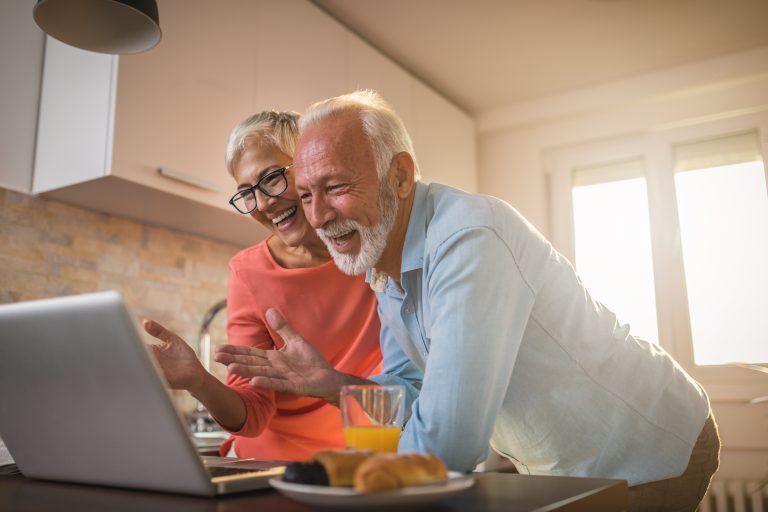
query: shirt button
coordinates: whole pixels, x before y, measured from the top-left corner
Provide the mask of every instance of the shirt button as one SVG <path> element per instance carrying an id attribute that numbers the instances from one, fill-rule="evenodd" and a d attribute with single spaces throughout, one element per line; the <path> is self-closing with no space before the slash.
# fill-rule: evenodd
<path id="1" fill-rule="evenodd" d="M 413 313 L 413 308 L 410 304 L 408 305 L 407 305 L 405 309 L 406 313 L 410 314 Z"/>

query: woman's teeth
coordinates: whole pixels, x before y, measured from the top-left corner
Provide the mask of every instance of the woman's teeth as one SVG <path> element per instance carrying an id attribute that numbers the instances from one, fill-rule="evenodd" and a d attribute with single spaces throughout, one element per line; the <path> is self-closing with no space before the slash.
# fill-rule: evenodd
<path id="1" fill-rule="evenodd" d="M 272 220 L 273 224 L 276 225 L 291 216 L 297 211 L 297 207 L 295 206 L 287 210 L 282 214 Z"/>

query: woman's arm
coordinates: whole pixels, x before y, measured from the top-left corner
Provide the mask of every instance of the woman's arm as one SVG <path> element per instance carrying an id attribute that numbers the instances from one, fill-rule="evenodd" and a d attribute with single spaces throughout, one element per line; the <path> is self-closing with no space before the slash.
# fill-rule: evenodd
<path id="1" fill-rule="evenodd" d="M 142 325 L 146 332 L 158 339 L 160 343 L 151 347 L 154 356 L 171 388 L 188 390 L 228 431 L 239 431 L 246 421 L 246 406 L 238 393 L 221 382 L 214 376 L 205 370 L 192 349 L 183 339 L 157 322 L 150 320 L 143 320 Z"/>

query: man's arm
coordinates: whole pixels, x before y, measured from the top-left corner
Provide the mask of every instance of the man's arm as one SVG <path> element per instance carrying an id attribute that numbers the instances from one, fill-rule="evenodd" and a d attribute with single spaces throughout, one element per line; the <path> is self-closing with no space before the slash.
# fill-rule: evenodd
<path id="1" fill-rule="evenodd" d="M 474 228 L 461 231 L 442 243 L 430 256 L 424 300 L 429 302 L 431 343 L 421 393 L 412 408 L 412 416 L 402 435 L 398 450 L 428 452 L 438 455 L 454 470 L 469 471 L 485 458 L 492 430 L 508 388 L 521 340 L 533 306 L 533 292 L 523 278 L 509 248 L 493 230 L 486 228 Z"/>
<path id="2" fill-rule="evenodd" d="M 386 325 L 382 324 L 380 335 L 380 342 L 383 359 L 382 364 L 382 374 L 369 378 L 373 382 L 384 385 L 403 385 L 405 389 L 405 417 L 407 421 L 411 413 L 411 408 L 419 393 L 424 375 L 420 369 L 416 367 L 402 350 L 398 342 L 390 332 Z M 382 317 L 380 309 L 378 316 Z"/>
<path id="3" fill-rule="evenodd" d="M 410 414 L 410 405 L 418 394 L 423 374 L 401 350 L 397 342 L 389 333 L 386 327 L 382 326 L 381 339 L 383 358 L 383 374 L 370 380 L 336 371 L 315 347 L 302 338 L 276 310 L 270 309 L 266 315 L 267 320 L 284 341 L 286 346 L 279 350 L 265 350 L 249 347 L 226 345 L 216 347 L 214 358 L 217 362 L 227 365 L 231 373 L 251 379 L 251 384 L 276 391 L 321 398 L 337 406 L 341 386 L 359 384 L 400 384 L 406 388 L 406 414 Z"/>

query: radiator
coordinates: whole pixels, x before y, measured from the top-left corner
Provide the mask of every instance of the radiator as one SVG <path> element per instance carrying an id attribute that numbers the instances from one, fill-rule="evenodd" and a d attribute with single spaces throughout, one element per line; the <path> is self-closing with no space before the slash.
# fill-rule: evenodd
<path id="1" fill-rule="evenodd" d="M 714 480 L 707 494 L 699 507 L 699 512 L 768 512 L 768 486 L 758 490 L 760 482 L 733 480 Z"/>

